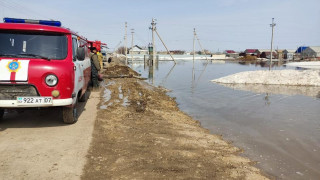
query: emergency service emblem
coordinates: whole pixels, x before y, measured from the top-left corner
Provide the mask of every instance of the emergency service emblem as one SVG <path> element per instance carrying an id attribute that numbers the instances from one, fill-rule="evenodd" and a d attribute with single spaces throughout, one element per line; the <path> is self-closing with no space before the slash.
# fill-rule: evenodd
<path id="1" fill-rule="evenodd" d="M 27 81 L 28 79 L 29 60 L 25 60 L 11 59 L 10 60 L 4 59 L 0 59 L 0 81 Z"/>
<path id="2" fill-rule="evenodd" d="M 21 65 L 20 67 L 20 62 L 17 61 L 19 60 L 14 60 L 10 62 L 9 62 L 7 66 L 7 68 L 8 68 L 10 72 L 16 72 L 20 69 Z"/>

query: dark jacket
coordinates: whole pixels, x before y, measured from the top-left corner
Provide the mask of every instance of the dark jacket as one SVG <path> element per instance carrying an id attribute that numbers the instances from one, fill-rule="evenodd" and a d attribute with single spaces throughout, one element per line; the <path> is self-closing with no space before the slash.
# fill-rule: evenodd
<path id="1" fill-rule="evenodd" d="M 97 54 L 91 54 L 91 63 L 93 63 L 93 64 L 98 71 L 100 71 L 101 67 L 100 69 L 100 65 L 99 61 L 98 56 Z"/>

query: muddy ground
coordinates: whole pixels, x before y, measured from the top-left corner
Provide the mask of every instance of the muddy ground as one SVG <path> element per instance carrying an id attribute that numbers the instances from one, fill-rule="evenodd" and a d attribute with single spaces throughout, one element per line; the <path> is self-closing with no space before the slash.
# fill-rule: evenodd
<path id="1" fill-rule="evenodd" d="M 112 78 L 105 78 L 101 91 L 101 101 L 98 106 L 99 110 L 94 126 L 93 137 L 87 157 L 87 162 L 83 170 L 82 179 L 201 179 L 267 179 L 249 160 L 243 157 L 239 156 L 241 150 L 224 141 L 220 136 L 214 135 L 207 130 L 201 127 L 199 123 L 183 112 L 180 111 L 174 99 L 166 95 L 166 90 L 152 86 L 143 81 L 133 77 L 139 75 L 126 67 L 117 64 L 109 65 L 103 76 Z"/>

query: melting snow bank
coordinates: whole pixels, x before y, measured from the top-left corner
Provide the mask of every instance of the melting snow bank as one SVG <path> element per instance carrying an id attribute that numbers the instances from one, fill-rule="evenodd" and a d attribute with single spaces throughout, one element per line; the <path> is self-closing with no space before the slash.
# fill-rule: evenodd
<path id="1" fill-rule="evenodd" d="M 254 84 L 275 85 L 279 85 L 302 86 L 320 86 L 320 70 L 306 70 L 302 71 L 294 70 L 274 70 L 272 71 L 252 71 L 242 72 L 231 75 L 217 79 L 211 80 L 212 82 L 228 84 Z"/>
<path id="2" fill-rule="evenodd" d="M 293 62 L 285 64 L 287 66 L 297 67 L 311 69 L 320 69 L 320 61 L 315 61 L 309 62 L 310 61 L 306 62 Z"/>
<path id="3" fill-rule="evenodd" d="M 291 95 L 301 95 L 315 97 L 320 98 L 320 86 L 294 86 L 278 85 L 274 85 L 254 84 L 222 84 L 223 86 L 234 89 L 239 90 L 246 91 L 250 91 L 259 94 L 270 93 L 274 94 Z"/>

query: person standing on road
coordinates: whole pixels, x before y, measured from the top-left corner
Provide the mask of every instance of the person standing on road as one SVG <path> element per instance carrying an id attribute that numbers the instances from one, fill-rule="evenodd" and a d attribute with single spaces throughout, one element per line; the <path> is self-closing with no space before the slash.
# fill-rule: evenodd
<path id="1" fill-rule="evenodd" d="M 98 88 L 99 86 L 98 78 L 98 74 L 101 68 L 100 69 L 100 65 L 97 53 L 97 49 L 94 47 L 92 47 L 91 50 L 92 53 L 90 58 L 91 60 L 91 75 L 92 85 L 94 88 Z"/>
<path id="2" fill-rule="evenodd" d="M 100 69 L 102 73 L 103 67 L 103 56 L 101 52 L 102 51 L 98 51 L 97 53 L 100 66 Z"/>

